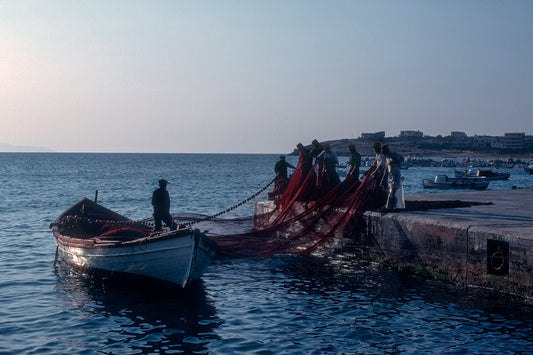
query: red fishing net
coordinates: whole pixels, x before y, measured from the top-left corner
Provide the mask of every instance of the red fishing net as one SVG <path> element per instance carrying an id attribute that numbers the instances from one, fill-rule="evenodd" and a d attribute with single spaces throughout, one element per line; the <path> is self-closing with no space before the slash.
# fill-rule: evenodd
<path id="1" fill-rule="evenodd" d="M 361 217 L 364 212 L 383 203 L 383 185 L 384 174 L 371 167 L 360 179 L 349 175 L 345 180 L 335 186 L 331 186 L 330 180 L 324 166 L 320 167 L 316 164 L 310 168 L 302 162 L 301 154 L 298 164 L 286 188 L 279 198 L 273 201 L 257 204 L 254 216 L 254 228 L 252 232 L 235 235 L 217 235 L 211 237 L 219 246 L 222 254 L 235 257 L 246 256 L 268 256 L 276 254 L 301 254 L 310 252 L 323 245 L 336 235 L 350 221 Z"/>
<path id="2" fill-rule="evenodd" d="M 326 167 L 318 164 L 312 166 L 300 156 L 297 166 L 281 196 L 277 190 L 275 201 L 256 203 L 254 214 L 254 231 L 244 233 L 209 235 L 218 244 L 223 255 L 235 257 L 256 256 L 270 256 L 276 254 L 302 254 L 310 252 L 325 244 L 342 231 L 348 222 L 357 225 L 364 212 L 370 210 L 382 209 L 387 199 L 387 176 L 385 171 L 374 166 L 360 177 L 348 175 L 341 183 L 332 186 Z M 434 201 L 420 200 L 406 201 L 404 211 L 420 211 L 439 208 L 457 208 L 491 204 L 483 202 L 471 202 L 455 200 Z"/>

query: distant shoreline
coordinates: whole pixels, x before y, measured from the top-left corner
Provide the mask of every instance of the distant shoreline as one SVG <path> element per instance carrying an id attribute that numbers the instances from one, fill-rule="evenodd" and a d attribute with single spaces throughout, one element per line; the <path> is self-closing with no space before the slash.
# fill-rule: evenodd
<path id="1" fill-rule="evenodd" d="M 0 152 L 3 153 L 36 153 L 53 152 L 52 150 L 46 147 L 30 146 L 18 146 L 12 145 L 5 143 L 0 143 Z"/>
<path id="2" fill-rule="evenodd" d="M 507 154 L 484 152 L 462 151 L 436 150 L 424 150 L 402 147 L 397 144 L 390 144 L 391 150 L 397 152 L 405 157 L 416 158 L 454 158 L 490 159 L 495 159 L 504 160 L 511 158 L 514 160 L 533 160 L 533 154 Z M 255 154 L 276 155 L 281 153 L 219 153 L 215 152 L 207 153 L 190 153 L 168 152 L 157 153 L 149 152 L 67 152 L 45 151 L 4 151 L 0 150 L 0 153 L 17 153 L 30 154 L 34 153 L 57 154 L 201 154 L 216 154 L 239 155 Z M 370 147 L 362 147 L 357 147 L 358 152 L 363 156 L 374 156 L 375 154 Z M 349 156 L 349 153 L 343 150 L 336 150 L 334 146 L 331 150 L 336 151 L 338 156 L 345 157 Z M 298 155 L 294 152 L 285 154 L 288 155 Z"/>

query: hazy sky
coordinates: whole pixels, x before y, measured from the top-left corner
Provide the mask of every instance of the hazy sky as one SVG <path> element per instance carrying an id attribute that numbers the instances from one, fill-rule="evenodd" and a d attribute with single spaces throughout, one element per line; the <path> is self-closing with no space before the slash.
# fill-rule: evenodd
<path id="1" fill-rule="evenodd" d="M 380 1 L 300 0 L 133 1 L 64 0 L 52 1 L 0 0 L 0 143 L 47 147 L 56 151 L 75 152 L 199 152 L 274 153 L 291 151 L 298 142 L 359 137 L 362 132 L 386 131 L 387 136 L 397 136 L 401 130 L 418 130 L 430 135 L 448 135 L 452 130 L 474 134 L 503 135 L 506 131 L 533 134 L 533 0 L 458 0 Z"/>

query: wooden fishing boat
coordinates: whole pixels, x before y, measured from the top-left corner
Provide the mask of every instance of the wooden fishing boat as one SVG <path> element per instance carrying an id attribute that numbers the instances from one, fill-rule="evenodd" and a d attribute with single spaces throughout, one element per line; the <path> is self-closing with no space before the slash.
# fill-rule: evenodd
<path id="1" fill-rule="evenodd" d="M 490 169 L 478 169 L 475 173 L 469 170 L 467 171 L 463 171 L 455 170 L 455 176 L 461 178 L 484 177 L 488 180 L 507 180 L 510 176 L 510 172 L 496 172 Z"/>
<path id="2" fill-rule="evenodd" d="M 192 281 L 198 279 L 203 275 L 215 254 L 217 247 L 213 241 L 197 230 L 186 228 L 172 231 L 168 230 L 154 234 L 147 220 L 136 222 L 104 207 L 88 199 L 84 198 L 61 214 L 51 225 L 57 247 L 57 252 L 64 262 L 74 268 L 89 273 L 104 273 L 154 279 L 178 285 L 184 288 Z"/>
<path id="3" fill-rule="evenodd" d="M 459 178 L 461 177 L 449 177 L 446 175 L 437 175 L 434 180 L 423 179 L 423 187 L 426 188 L 454 189 L 476 189 L 478 190 L 487 188 L 489 184 L 489 180 L 483 177 Z"/>

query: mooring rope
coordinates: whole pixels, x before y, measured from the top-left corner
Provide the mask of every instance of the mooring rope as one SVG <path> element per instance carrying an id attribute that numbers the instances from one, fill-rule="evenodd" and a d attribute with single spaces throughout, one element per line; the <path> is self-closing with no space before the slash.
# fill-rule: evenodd
<path id="1" fill-rule="evenodd" d="M 16 233 L 33 232 L 49 232 L 49 230 L 18 230 L 4 229 L 0 229 L 0 232 L 9 232 Z"/>
<path id="2" fill-rule="evenodd" d="M 273 178 L 270 182 L 261 189 L 246 199 L 235 205 L 222 211 L 210 216 L 192 221 L 184 224 L 187 228 L 195 224 L 202 222 L 211 220 L 216 218 L 237 208 L 247 203 L 255 198 L 264 191 L 275 182 L 276 178 Z"/>

